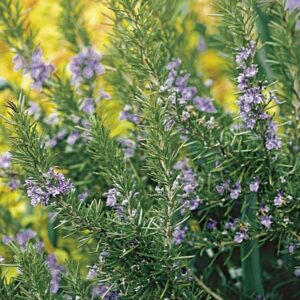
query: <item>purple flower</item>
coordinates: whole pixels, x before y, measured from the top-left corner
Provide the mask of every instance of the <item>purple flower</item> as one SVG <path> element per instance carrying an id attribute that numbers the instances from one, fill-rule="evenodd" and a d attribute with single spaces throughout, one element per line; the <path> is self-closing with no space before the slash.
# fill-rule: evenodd
<path id="1" fill-rule="evenodd" d="M 59 120 L 58 118 L 58 114 L 57 113 L 53 113 L 49 115 L 48 115 L 44 120 L 45 123 L 50 126 L 52 125 L 56 125 L 57 124 Z"/>
<path id="2" fill-rule="evenodd" d="M 129 105 L 125 105 L 124 110 L 120 112 L 120 116 L 119 119 L 122 120 L 126 120 L 131 122 L 137 124 L 140 122 L 140 117 L 135 114 L 131 113 L 132 107 Z"/>
<path id="3" fill-rule="evenodd" d="M 56 258 L 56 256 L 52 254 L 48 256 L 46 262 L 50 272 L 51 276 L 50 287 L 50 291 L 52 294 L 56 294 L 58 292 L 59 288 L 59 284 L 61 279 L 61 275 L 65 270 L 63 266 L 58 265 Z"/>
<path id="4" fill-rule="evenodd" d="M 270 211 L 269 207 L 264 204 L 260 204 L 259 211 L 259 213 L 264 215 L 265 214 L 269 212 Z"/>
<path id="5" fill-rule="evenodd" d="M 100 253 L 99 258 L 99 262 L 102 263 L 104 262 L 106 258 L 109 254 L 109 251 L 106 249 L 105 249 Z"/>
<path id="6" fill-rule="evenodd" d="M 224 228 L 226 229 L 235 230 L 235 229 L 237 225 L 237 221 L 239 220 L 231 218 L 230 218 L 228 222 L 225 223 Z"/>
<path id="7" fill-rule="evenodd" d="M 168 64 L 166 68 L 169 70 L 174 70 L 178 68 L 181 64 L 181 60 L 177 58 L 178 59 L 175 59 Z"/>
<path id="8" fill-rule="evenodd" d="M 224 185 L 222 183 L 221 185 L 217 185 L 216 187 L 216 191 L 221 195 L 223 195 L 225 191 Z"/>
<path id="9" fill-rule="evenodd" d="M 26 246 L 28 241 L 36 236 L 36 233 L 30 229 L 27 229 L 20 232 L 16 235 L 16 241 L 19 246 L 24 250 Z"/>
<path id="10" fill-rule="evenodd" d="M 83 112 L 87 114 L 94 114 L 95 110 L 95 104 L 93 98 L 85 98 L 82 103 L 80 107 Z"/>
<path id="11" fill-rule="evenodd" d="M 8 169 L 11 165 L 11 162 L 12 156 L 10 152 L 5 152 L 0 155 L 0 168 L 4 169 Z"/>
<path id="12" fill-rule="evenodd" d="M 8 185 L 11 191 L 15 190 L 20 187 L 21 182 L 20 181 L 19 179 L 11 179 Z"/>
<path id="13" fill-rule="evenodd" d="M 67 132 L 66 128 L 62 128 L 57 134 L 57 138 L 60 140 L 63 140 L 65 137 L 67 133 Z"/>
<path id="14" fill-rule="evenodd" d="M 286 8 L 288 10 L 289 10 L 298 9 L 296 8 L 300 9 L 300 4 L 299 0 L 287 0 L 286 3 L 285 9 Z"/>
<path id="15" fill-rule="evenodd" d="M 7 245 L 14 240 L 13 239 L 13 238 L 9 236 L 5 235 L 6 236 L 3 236 L 2 240 L 3 244 Z"/>
<path id="16" fill-rule="evenodd" d="M 208 230 L 213 230 L 217 228 L 217 226 L 218 222 L 215 220 L 210 220 L 208 221 L 206 226 Z"/>
<path id="17" fill-rule="evenodd" d="M 57 146 L 57 138 L 55 137 L 51 137 L 53 138 L 49 138 L 45 143 L 45 147 L 53 149 L 54 148 Z"/>
<path id="18" fill-rule="evenodd" d="M 189 200 L 188 205 L 189 209 L 192 211 L 198 209 L 199 205 L 203 202 L 198 196 L 194 199 Z"/>
<path id="19" fill-rule="evenodd" d="M 260 219 L 260 223 L 268 229 L 270 229 L 273 222 L 272 221 L 272 216 L 268 215 L 264 216 L 262 216 L 258 219 Z"/>
<path id="20" fill-rule="evenodd" d="M 20 69 L 24 69 L 26 65 L 26 61 L 24 57 L 18 54 L 13 57 L 13 63 L 14 65 L 13 70 L 15 71 L 19 71 Z"/>
<path id="21" fill-rule="evenodd" d="M 282 145 L 281 140 L 276 134 L 277 128 L 276 124 L 271 120 L 270 119 L 268 126 L 266 137 L 266 148 L 269 150 L 275 149 L 279 149 L 281 146 Z"/>
<path id="22" fill-rule="evenodd" d="M 100 98 L 103 99 L 110 100 L 111 98 L 111 96 L 102 89 L 99 91 Z"/>
<path id="23" fill-rule="evenodd" d="M 84 202 L 90 194 L 90 192 L 88 191 L 86 191 L 78 195 L 78 197 L 79 201 Z"/>
<path id="24" fill-rule="evenodd" d="M 185 226 L 177 226 L 172 234 L 172 239 L 175 245 L 178 245 L 182 243 L 186 237 L 186 232 L 187 234 L 188 228 Z"/>
<path id="25" fill-rule="evenodd" d="M 283 192 L 281 190 L 277 195 L 276 197 L 275 195 L 274 201 L 274 205 L 277 206 L 282 206 L 284 202 L 283 196 Z"/>
<path id="26" fill-rule="evenodd" d="M 291 244 L 288 246 L 288 250 L 289 254 L 294 254 L 296 249 L 297 248 L 295 244 L 293 244 L 295 243 Z"/>
<path id="27" fill-rule="evenodd" d="M 95 264 L 94 266 L 92 266 L 90 267 L 87 275 L 87 279 L 88 279 L 90 280 L 95 278 L 99 269 L 98 268 Z"/>
<path id="28" fill-rule="evenodd" d="M 107 300 L 118 300 L 119 296 L 118 291 L 109 291 L 105 284 L 99 284 L 98 286 L 94 287 L 93 286 L 92 293 L 93 298 L 98 297 L 102 297 L 102 299 Z"/>
<path id="29" fill-rule="evenodd" d="M 256 176 L 255 180 L 250 183 L 249 187 L 251 192 L 257 192 L 259 188 L 260 182 L 259 178 L 257 177 Z"/>
<path id="30" fill-rule="evenodd" d="M 179 99 L 179 104 L 184 104 L 188 101 L 193 99 L 192 98 L 196 95 L 197 91 L 197 88 L 195 87 L 187 87 L 183 89 L 181 93 L 181 97 Z"/>
<path id="31" fill-rule="evenodd" d="M 189 159 L 188 158 L 184 158 L 184 159 L 179 161 L 175 164 L 173 168 L 176 170 L 180 170 L 187 169 L 189 168 L 188 163 L 189 163 Z"/>
<path id="32" fill-rule="evenodd" d="M 70 144 L 68 145 L 73 146 L 79 138 L 80 137 L 80 133 L 78 131 L 74 131 L 68 136 L 67 140 L 67 144 Z"/>
<path id="33" fill-rule="evenodd" d="M 30 178 L 30 179 L 25 180 L 25 186 L 27 190 L 27 194 L 30 199 L 31 197 L 31 204 L 34 206 L 39 205 L 37 204 L 47 205 L 50 199 L 55 197 L 64 195 L 75 189 L 74 188 L 70 180 L 65 178 L 64 174 L 54 172 L 54 171 L 51 167 L 47 173 L 42 175 L 44 180 L 45 180 L 45 184 L 41 184 L 35 180 Z"/>
<path id="34" fill-rule="evenodd" d="M 187 194 L 193 193 L 196 189 L 198 185 L 196 179 L 196 175 L 191 168 L 186 168 L 188 169 L 183 170 L 182 182 L 183 186 L 182 187 L 183 191 Z"/>
<path id="35" fill-rule="evenodd" d="M 41 91 L 43 85 L 45 81 L 47 81 L 50 76 L 50 72 L 54 71 L 54 66 L 51 64 L 46 64 L 43 60 L 42 52 L 41 48 L 37 48 L 33 54 L 28 65 L 25 68 L 25 73 L 29 73 L 31 77 L 33 80 L 32 87 L 38 91 Z"/>
<path id="36" fill-rule="evenodd" d="M 244 64 L 246 61 L 254 56 L 254 50 L 255 42 L 251 40 L 248 47 L 243 47 L 240 49 L 239 50 L 237 55 L 236 56 L 236 62 L 239 66 L 243 66 L 243 62 Z"/>
<path id="37" fill-rule="evenodd" d="M 242 191 L 241 186 L 239 182 L 236 182 L 233 188 L 231 189 L 230 194 L 230 198 L 233 200 L 239 199 L 238 198 L 241 192 Z"/>
<path id="38" fill-rule="evenodd" d="M 212 103 L 213 102 L 209 99 L 197 97 L 193 98 L 197 93 L 197 87 L 188 86 L 188 81 L 190 77 L 190 74 L 185 72 L 179 72 L 179 68 L 182 62 L 178 59 L 170 62 L 167 66 L 167 68 L 169 71 L 167 79 L 163 88 L 163 90 L 169 90 L 173 92 L 175 91 L 178 95 L 178 103 L 181 105 L 186 105 L 192 101 L 197 109 L 202 112 L 214 113 L 216 110 Z M 176 96 L 172 96 L 173 99 L 170 102 L 174 104 L 176 103 Z"/>
<path id="39" fill-rule="evenodd" d="M 135 151 L 137 146 L 135 142 L 135 141 L 132 140 L 127 138 L 119 138 L 118 141 L 120 142 L 124 155 L 126 159 L 133 157 L 135 155 Z"/>
<path id="40" fill-rule="evenodd" d="M 207 98 L 203 98 L 196 96 L 193 100 L 193 102 L 197 110 L 201 111 L 199 112 L 215 113 L 216 111 L 216 109 L 212 103 L 212 100 Z"/>
<path id="41" fill-rule="evenodd" d="M 277 98 L 273 90 L 269 93 L 269 97 L 265 96 L 263 92 L 264 87 L 260 85 L 256 86 L 254 80 L 250 81 L 249 78 L 254 78 L 258 72 L 258 65 L 250 63 L 254 55 L 254 49 L 255 43 L 251 41 L 248 46 L 240 49 L 236 57 L 236 60 L 240 73 L 237 79 L 238 87 L 240 91 L 240 95 L 238 99 L 238 103 L 240 110 L 240 115 L 245 125 L 250 129 L 254 129 L 256 125 L 262 122 L 266 125 L 265 137 L 266 141 L 265 146 L 267 150 L 277 149 L 281 147 L 281 141 L 279 137 L 277 137 L 277 129 L 270 115 L 264 111 L 269 102 L 275 99 L 277 102 Z"/>
<path id="42" fill-rule="evenodd" d="M 78 54 L 74 57 L 72 59 L 70 63 L 69 68 L 72 74 L 72 81 L 74 85 L 78 85 L 82 83 L 85 83 L 90 80 L 95 78 L 96 76 L 104 73 L 104 67 L 100 64 L 101 55 L 93 50 L 92 48 L 88 48 L 83 50 Z"/>
<path id="43" fill-rule="evenodd" d="M 118 192 L 117 191 L 115 188 L 111 188 L 113 189 L 109 189 L 107 193 L 103 194 L 107 196 L 106 205 L 109 207 L 114 207 L 116 205 L 117 201 Z"/>
<path id="44" fill-rule="evenodd" d="M 241 230 L 235 234 L 234 238 L 234 242 L 238 244 L 242 243 L 244 240 L 248 239 L 248 231 L 247 229 L 243 229 Z"/>
<path id="45" fill-rule="evenodd" d="M 28 115 L 33 117 L 33 118 L 37 120 L 38 119 L 40 118 L 41 114 L 41 108 L 39 104 L 35 102 L 29 101 L 29 106 L 27 110 L 26 111 Z"/>

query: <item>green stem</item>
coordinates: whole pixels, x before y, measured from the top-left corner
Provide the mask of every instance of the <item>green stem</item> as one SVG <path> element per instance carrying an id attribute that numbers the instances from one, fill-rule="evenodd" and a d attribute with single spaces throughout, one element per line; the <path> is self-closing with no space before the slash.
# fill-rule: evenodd
<path id="1" fill-rule="evenodd" d="M 245 241 L 241 246 L 241 261 L 243 272 L 243 290 L 245 295 L 250 296 L 259 295 L 264 296 L 264 290 L 262 277 L 260 255 L 260 251 L 259 247 L 258 240 Z M 247 201 L 247 206 L 243 213 L 243 219 L 251 224 L 255 223 L 256 217 L 256 206 L 257 198 L 256 194 L 253 193 L 248 196 Z"/>

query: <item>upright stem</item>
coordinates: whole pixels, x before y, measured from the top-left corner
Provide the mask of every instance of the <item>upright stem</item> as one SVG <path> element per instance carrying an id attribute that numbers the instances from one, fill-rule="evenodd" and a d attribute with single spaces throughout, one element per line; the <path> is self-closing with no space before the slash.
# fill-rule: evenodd
<path id="1" fill-rule="evenodd" d="M 264 292 L 263 282 L 262 277 L 260 257 L 260 251 L 258 243 L 258 240 L 245 241 L 241 246 L 241 261 L 243 272 L 243 290 L 245 295 L 250 296 L 259 295 L 263 296 Z M 256 217 L 256 208 L 257 197 L 255 193 L 251 193 L 247 198 L 247 205 L 243 214 L 243 220 L 251 223 L 255 223 Z"/>

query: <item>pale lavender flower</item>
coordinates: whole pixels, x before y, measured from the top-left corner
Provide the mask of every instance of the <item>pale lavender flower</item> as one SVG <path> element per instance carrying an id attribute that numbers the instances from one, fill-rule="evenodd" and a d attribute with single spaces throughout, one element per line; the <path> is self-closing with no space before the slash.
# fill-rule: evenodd
<path id="1" fill-rule="evenodd" d="M 54 172 L 52 168 L 45 174 L 43 174 L 43 177 L 46 182 L 45 184 L 41 184 L 35 180 L 30 178 L 25 181 L 25 186 L 27 190 L 27 194 L 30 199 L 31 197 L 31 204 L 34 206 L 39 205 L 37 204 L 47 205 L 50 199 L 55 197 L 64 195 L 75 189 L 74 188 L 70 180 L 65 178 L 64 174 Z"/>
<path id="2" fill-rule="evenodd" d="M 245 125 L 250 129 L 254 129 L 258 123 L 263 121 L 267 126 L 265 147 L 269 150 L 277 149 L 281 147 L 281 141 L 277 134 L 277 129 L 275 124 L 272 120 L 272 117 L 264 111 L 268 103 L 273 100 L 278 101 L 274 91 L 270 92 L 268 97 L 264 96 L 263 92 L 264 86 L 257 86 L 248 79 L 257 76 L 258 70 L 258 66 L 251 63 L 254 55 L 254 49 L 255 43 L 251 41 L 248 46 L 240 49 L 236 57 L 236 60 L 240 73 L 237 79 L 238 87 L 240 91 L 240 95 L 238 99 L 238 103 L 240 110 L 240 115 Z"/>
<path id="3" fill-rule="evenodd" d="M 228 222 L 225 223 L 224 228 L 227 229 L 231 230 L 235 230 L 237 225 L 238 220 L 236 219 L 234 219 L 230 217 Z"/>
<path id="4" fill-rule="evenodd" d="M 201 112 L 215 113 L 216 111 L 216 109 L 212 103 L 212 100 L 208 98 L 202 98 L 198 96 L 196 96 L 193 100 L 193 102 L 197 110 L 199 110 Z"/>
<path id="5" fill-rule="evenodd" d="M 239 199 L 237 198 L 240 196 L 241 190 L 242 192 L 241 186 L 239 182 L 236 182 L 232 189 L 231 188 L 230 194 L 230 198 L 233 200 Z"/>
<path id="6" fill-rule="evenodd" d="M 2 240 L 3 244 L 7 245 L 14 240 L 13 239 L 13 238 L 9 236 L 5 235 L 6 236 L 3 236 Z"/>
<path id="7" fill-rule="evenodd" d="M 79 201 L 84 202 L 90 194 L 90 191 L 86 191 L 78 195 L 78 197 Z"/>
<path id="8" fill-rule="evenodd" d="M 45 117 L 44 121 L 47 125 L 52 126 L 50 125 L 55 125 L 57 124 L 59 120 L 58 118 L 58 114 L 55 112 L 53 113 L 52 113 L 46 117 Z"/>
<path id="9" fill-rule="evenodd" d="M 291 244 L 288 246 L 288 250 L 289 254 L 294 254 L 296 249 L 297 248 L 295 244 L 293 244 L 295 243 Z"/>
<path id="10" fill-rule="evenodd" d="M 15 71 L 19 71 L 20 69 L 24 69 L 26 65 L 26 61 L 24 57 L 18 54 L 16 54 L 13 58 L 13 63 L 14 65 L 13 70 Z"/>
<path id="11" fill-rule="evenodd" d="M 4 257 L 0 255 L 0 262 L 1 264 L 4 260 Z"/>
<path id="12" fill-rule="evenodd" d="M 120 142 L 124 155 L 125 158 L 127 159 L 133 157 L 135 154 L 136 149 L 137 145 L 136 145 L 135 141 L 132 140 L 127 138 L 119 138 L 118 141 Z"/>
<path id="13" fill-rule="evenodd" d="M 83 50 L 78 54 L 74 57 L 72 59 L 70 63 L 69 68 L 72 74 L 72 81 L 74 85 L 78 85 L 82 83 L 85 83 L 90 80 L 94 80 L 96 76 L 104 73 L 104 68 L 100 62 L 102 56 L 91 48 L 88 48 Z"/>
<path id="14" fill-rule="evenodd" d="M 76 131 L 73 131 L 68 137 L 66 141 L 67 141 L 67 145 L 68 144 L 71 146 L 73 146 L 80 137 L 80 132 Z"/>
<path id="15" fill-rule="evenodd" d="M 300 9 L 300 1 L 298 0 L 288 0 L 286 1 L 286 5 L 285 7 L 287 10 Z"/>
<path id="16" fill-rule="evenodd" d="M 217 226 L 218 222 L 215 220 L 209 220 L 207 223 L 206 228 L 209 230 L 213 230 L 217 228 Z"/>
<path id="17" fill-rule="evenodd" d="M 244 240 L 248 239 L 249 235 L 248 237 L 248 231 L 247 229 L 243 229 L 241 230 L 235 234 L 234 238 L 234 242 L 238 244 L 242 243 Z"/>
<path id="18" fill-rule="evenodd" d="M 188 158 L 184 158 L 184 159 L 179 161 L 175 164 L 173 168 L 176 170 L 181 170 L 190 168 L 189 167 L 189 160 Z"/>
<path id="19" fill-rule="evenodd" d="M 56 294 L 58 291 L 60 286 L 59 284 L 61 279 L 61 275 L 65 270 L 65 268 L 57 263 L 56 256 L 53 254 L 48 256 L 46 262 L 50 272 L 51 276 L 50 287 L 50 291 L 52 294 Z"/>
<path id="20" fill-rule="evenodd" d="M 2 153 L 0 156 L 0 168 L 5 169 L 6 169 L 10 168 L 11 164 L 11 161 L 12 157 L 11 153 L 7 151 L 7 152 Z"/>
<path id="21" fill-rule="evenodd" d="M 37 120 L 38 119 L 40 118 L 41 114 L 41 108 L 39 104 L 35 102 L 31 101 L 29 101 L 29 106 L 27 110 L 26 109 L 27 114 Z"/>
<path id="22" fill-rule="evenodd" d="M 264 216 L 259 217 L 260 223 L 268 229 L 270 229 L 273 222 L 272 221 L 272 216 L 268 215 Z"/>
<path id="23" fill-rule="evenodd" d="M 275 149 L 279 149 L 281 146 L 282 145 L 281 140 L 277 135 L 276 133 L 277 131 L 277 127 L 275 123 L 271 120 L 269 120 L 269 122 L 266 137 L 266 148 L 269 150 Z"/>
<path id="24" fill-rule="evenodd" d="M 45 143 L 45 147 L 53 149 L 54 148 L 57 146 L 57 138 L 55 137 L 51 137 L 53 138 L 49 138 Z"/>
<path id="25" fill-rule="evenodd" d="M 255 42 L 251 40 L 248 47 L 244 47 L 240 48 L 237 55 L 236 56 L 235 60 L 238 65 L 241 66 L 250 58 L 252 58 L 254 55 L 254 50 Z"/>
<path id="26" fill-rule="evenodd" d="M 221 195 L 223 195 L 225 191 L 225 188 L 223 184 L 218 185 L 216 187 L 216 191 Z"/>
<path id="27" fill-rule="evenodd" d="M 197 196 L 197 197 L 188 201 L 188 206 L 191 211 L 198 209 L 199 205 L 202 204 L 203 201 Z"/>
<path id="28" fill-rule="evenodd" d="M 11 179 L 8 185 L 8 187 L 9 187 L 11 191 L 15 190 L 20 187 L 20 185 L 21 183 L 19 179 Z"/>
<path id="29" fill-rule="evenodd" d="M 254 180 L 254 181 L 251 182 L 249 186 L 251 192 L 257 192 L 259 188 L 260 182 L 259 178 L 257 176 Z"/>
<path id="30" fill-rule="evenodd" d="M 109 251 L 106 249 L 105 249 L 100 253 L 99 258 L 99 262 L 102 263 L 104 262 L 106 258 L 109 254 Z"/>
<path id="31" fill-rule="evenodd" d="M 87 275 L 87 279 L 89 279 L 90 280 L 95 278 L 97 274 L 97 273 L 99 270 L 97 266 L 95 265 L 94 265 L 90 267 Z"/>
<path id="32" fill-rule="evenodd" d="M 93 299 L 98 297 L 102 297 L 102 299 L 107 300 L 118 300 L 119 296 L 119 295 L 118 291 L 109 291 L 105 284 L 99 284 L 99 285 L 95 287 L 92 289 L 92 293 Z"/>
<path id="33" fill-rule="evenodd" d="M 168 76 L 166 80 L 164 90 L 169 90 L 177 93 L 178 97 L 178 105 L 187 105 L 192 102 L 197 109 L 202 112 L 214 113 L 216 110 L 212 103 L 212 100 L 207 98 L 201 98 L 196 96 L 197 92 L 197 88 L 192 86 L 188 86 L 188 81 L 190 77 L 190 74 L 185 72 L 179 72 L 179 68 L 182 62 L 178 59 L 172 61 L 166 66 L 169 71 Z M 172 96 L 172 100 L 171 103 L 175 104 L 176 97 Z"/>
<path id="34" fill-rule="evenodd" d="M 168 64 L 166 68 L 169 70 L 173 70 L 178 68 L 181 64 L 181 60 L 177 58 L 178 59 L 175 59 L 169 63 Z"/>
<path id="35" fill-rule="evenodd" d="M 284 202 L 283 196 L 283 192 L 281 191 L 275 196 L 274 201 L 274 205 L 277 206 L 282 206 Z"/>
<path id="36" fill-rule="evenodd" d="M 16 241 L 19 246 L 24 250 L 26 246 L 28 241 L 36 236 L 36 233 L 30 229 L 27 229 L 20 232 L 16 235 Z"/>
<path id="37" fill-rule="evenodd" d="M 183 170 L 182 182 L 183 186 L 182 187 L 183 191 L 187 194 L 189 194 L 195 191 L 198 185 L 196 179 L 196 175 L 191 168 L 186 168 L 188 169 Z"/>
<path id="38" fill-rule="evenodd" d="M 62 128 L 57 134 L 57 138 L 60 140 L 63 140 L 65 137 L 67 133 L 67 132 L 66 128 Z"/>
<path id="39" fill-rule="evenodd" d="M 49 193 L 41 188 L 35 180 L 31 179 L 27 179 L 26 181 L 25 179 L 25 185 L 27 192 L 28 197 L 31 199 L 31 205 L 35 206 L 34 207 L 38 205 L 38 204 L 47 205 L 49 200 Z"/>
<path id="40" fill-rule="evenodd" d="M 103 99 L 110 100 L 111 98 L 111 96 L 102 89 L 99 91 L 100 98 Z"/>
<path id="41" fill-rule="evenodd" d="M 115 188 L 111 188 L 113 189 L 109 189 L 107 193 L 103 194 L 107 196 L 106 205 L 109 207 L 114 207 L 116 205 L 117 201 L 118 192 L 117 191 Z"/>
<path id="42" fill-rule="evenodd" d="M 182 243 L 186 237 L 186 233 L 188 232 L 188 228 L 185 226 L 177 226 L 172 234 L 172 239 L 175 245 L 178 245 Z"/>
<path id="43" fill-rule="evenodd" d="M 125 105 L 124 109 L 120 113 L 119 119 L 122 120 L 126 120 L 131 122 L 135 124 L 139 124 L 140 120 L 139 116 L 131 112 L 132 108 L 130 105 Z"/>
<path id="44" fill-rule="evenodd" d="M 259 211 L 260 214 L 264 215 L 270 211 L 270 208 L 264 204 L 260 204 Z"/>
<path id="45" fill-rule="evenodd" d="M 95 109 L 95 104 L 93 98 L 85 98 L 82 103 L 80 107 L 80 108 L 84 113 L 89 114 L 94 114 L 96 107 Z"/>
<path id="46" fill-rule="evenodd" d="M 42 52 L 41 48 L 37 48 L 34 52 L 31 58 L 29 63 L 25 68 L 25 73 L 29 73 L 31 77 L 33 80 L 32 87 L 38 91 L 41 91 L 43 85 L 45 81 L 47 81 L 50 76 L 50 72 L 54 71 L 54 66 L 51 64 L 46 64 L 43 59 Z"/>

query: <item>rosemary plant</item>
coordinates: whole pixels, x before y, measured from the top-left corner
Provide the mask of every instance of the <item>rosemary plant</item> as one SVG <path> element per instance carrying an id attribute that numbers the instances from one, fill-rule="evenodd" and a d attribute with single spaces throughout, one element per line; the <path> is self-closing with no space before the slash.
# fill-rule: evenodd
<path id="1" fill-rule="evenodd" d="M 300 210 L 299 121 L 299 8 L 289 2 L 256 0 L 242 1 L 220 0 L 212 1 L 219 30 L 212 36 L 205 34 L 207 45 L 226 57 L 232 81 L 236 87 L 236 101 L 239 111 L 231 114 L 212 96 L 213 92 L 196 70 L 196 49 L 183 50 L 189 38 L 187 23 L 196 16 L 188 10 L 187 0 L 106 0 L 105 5 L 109 8 L 110 42 L 103 57 L 94 47 L 84 15 L 84 1 L 59 1 L 61 10 L 57 24 L 62 37 L 73 56 L 68 63 L 68 70 L 59 73 L 57 66 L 45 62 L 41 44 L 37 46 L 35 30 L 30 24 L 18 0 L 5 0 L 0 3 L 0 37 L 15 54 L 13 61 L 16 68 L 32 79 L 32 88 L 56 108 L 50 115 L 39 104 L 22 93 L 18 101 L 7 102 L 8 115 L 3 116 L 10 139 L 10 151 L 0 156 L 1 177 L 11 190 L 19 190 L 21 197 L 27 198 L 32 211 L 39 209 L 48 214 L 50 224 L 48 231 L 52 245 L 56 248 L 58 237 L 73 237 L 83 259 L 72 258 L 62 261 L 43 245 L 40 234 L 29 227 L 24 229 L 1 204 L 0 230 L 6 258 L 0 255 L 0 267 L 17 267 L 19 273 L 9 282 L 3 272 L 0 282 L 0 299 L 270 299 L 299 299 L 299 214 Z M 122 107 L 118 121 L 130 128 L 118 133 L 109 108 L 115 104 Z M 109 88 L 110 94 L 104 90 L 100 76 Z M 192 30 L 199 31 L 200 24 Z"/>

